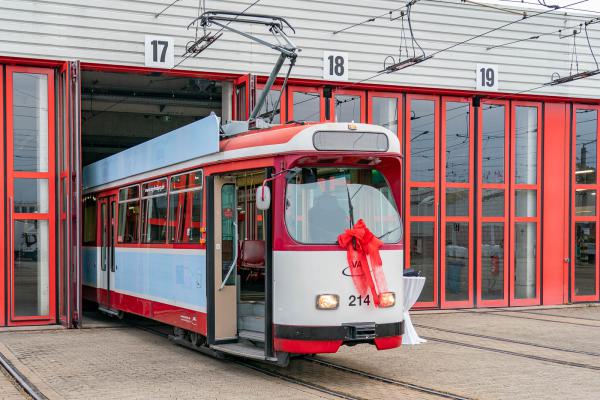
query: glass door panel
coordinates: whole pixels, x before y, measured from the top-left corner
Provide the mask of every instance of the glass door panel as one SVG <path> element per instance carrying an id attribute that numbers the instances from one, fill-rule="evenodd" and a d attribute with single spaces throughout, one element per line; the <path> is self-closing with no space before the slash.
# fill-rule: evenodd
<path id="1" fill-rule="evenodd" d="M 294 86 L 289 86 L 288 89 L 287 111 L 288 115 L 288 121 L 296 120 L 294 121 L 319 122 L 324 120 L 324 112 L 325 104 L 322 89 L 317 88 Z"/>
<path id="2" fill-rule="evenodd" d="M 444 206 L 441 215 L 442 224 L 440 257 L 441 261 L 441 308 L 464 307 L 471 307 L 473 303 L 473 272 L 472 251 L 473 247 L 472 232 L 472 219 L 473 170 L 472 165 L 474 147 L 473 134 L 473 116 L 472 107 L 469 99 L 452 98 L 443 98 L 441 118 L 442 122 L 441 137 L 441 202 Z"/>
<path id="3" fill-rule="evenodd" d="M 370 91 L 368 95 L 369 108 L 368 123 L 382 126 L 390 130 L 398 135 L 399 124 L 401 120 L 400 115 L 400 111 L 402 108 L 402 95 L 387 93 L 383 92 L 379 93 Z"/>
<path id="4" fill-rule="evenodd" d="M 573 199 L 572 215 L 571 282 L 571 301 L 575 302 L 584 301 L 599 301 L 599 268 L 596 253 L 598 246 L 598 228 L 597 217 L 598 213 L 596 197 L 599 189 L 597 175 L 598 162 L 597 158 L 598 116 L 599 107 L 591 106 L 575 105 L 574 110 L 573 127 L 572 131 L 574 135 L 573 146 L 572 169 L 573 173 L 572 177 Z"/>
<path id="5" fill-rule="evenodd" d="M 541 120 L 541 104 L 535 103 L 513 102 L 512 107 L 511 136 L 511 223 L 511 254 L 510 305 L 535 305 L 540 304 L 540 191 L 541 174 L 540 159 L 540 150 L 541 136 L 539 132 L 539 124 Z"/>
<path id="6" fill-rule="evenodd" d="M 55 193 L 54 142 L 54 70 L 14 67 L 6 67 L 7 151 L 7 169 L 6 173 L 9 204 L 8 216 L 9 246 L 10 316 L 8 325 L 23 325 L 31 323 L 56 323 L 55 296 Z"/>
<path id="7" fill-rule="evenodd" d="M 339 90 L 334 92 L 332 99 L 333 118 L 334 122 L 351 122 L 360 123 L 366 121 L 365 104 L 365 92 L 361 91 Z"/>
<path id="8" fill-rule="evenodd" d="M 439 98 L 435 97 L 414 95 L 407 95 L 406 102 L 406 127 L 405 144 L 407 188 L 408 199 L 405 212 L 406 220 L 406 231 L 405 236 L 407 241 L 406 258 L 406 266 L 420 272 L 427 280 L 415 307 L 435 307 L 439 305 L 438 290 L 438 242 L 439 178 L 438 174 L 439 154 Z"/>
<path id="9" fill-rule="evenodd" d="M 477 281 L 477 305 L 483 307 L 508 306 L 508 270 L 507 266 L 509 235 L 509 202 L 507 196 L 509 184 L 509 109 L 508 102 L 483 100 L 478 110 L 479 116 L 478 157 L 477 230 L 477 269 L 476 273 Z"/>

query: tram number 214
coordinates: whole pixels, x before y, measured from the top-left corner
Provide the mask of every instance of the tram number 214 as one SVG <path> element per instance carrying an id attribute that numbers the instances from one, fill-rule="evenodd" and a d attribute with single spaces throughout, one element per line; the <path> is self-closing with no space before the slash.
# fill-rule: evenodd
<path id="1" fill-rule="evenodd" d="M 367 294 L 367 295 L 363 297 L 364 296 L 358 295 L 359 296 L 351 295 L 349 297 L 349 301 L 348 305 L 351 306 L 355 306 L 370 305 L 371 300 L 369 294 Z"/>

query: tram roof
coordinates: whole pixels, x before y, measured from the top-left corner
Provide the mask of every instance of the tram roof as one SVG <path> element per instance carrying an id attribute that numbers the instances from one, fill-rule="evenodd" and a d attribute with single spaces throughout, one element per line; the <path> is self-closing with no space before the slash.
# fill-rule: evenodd
<path id="1" fill-rule="evenodd" d="M 131 182 L 149 179 L 176 171 L 219 162 L 244 158 L 251 158 L 300 151 L 319 151 L 315 146 L 315 133 L 320 132 L 348 132 L 385 134 L 387 141 L 387 148 L 384 152 L 399 154 L 400 150 L 399 140 L 396 135 L 387 129 L 376 125 L 348 123 L 299 123 L 246 132 L 219 142 L 219 122 L 216 116 L 212 115 L 111 156 L 85 167 L 83 173 L 83 188 L 85 192 L 97 191 L 119 186 L 123 186 Z M 350 149 L 328 149 L 333 150 L 365 151 L 360 148 Z M 174 148 L 177 151 L 167 151 Z"/>

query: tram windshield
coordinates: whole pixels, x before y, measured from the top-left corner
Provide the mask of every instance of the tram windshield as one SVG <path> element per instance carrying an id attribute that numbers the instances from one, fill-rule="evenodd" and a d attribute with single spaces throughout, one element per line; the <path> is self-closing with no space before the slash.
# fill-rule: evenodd
<path id="1" fill-rule="evenodd" d="M 337 242 L 337 237 L 359 220 L 363 219 L 368 228 L 385 243 L 398 243 L 402 238 L 402 225 L 391 190 L 382 174 L 375 169 L 359 168 L 301 168 L 287 178 L 285 216 L 287 228 L 292 238 L 298 242 L 306 244 L 333 244 Z"/>

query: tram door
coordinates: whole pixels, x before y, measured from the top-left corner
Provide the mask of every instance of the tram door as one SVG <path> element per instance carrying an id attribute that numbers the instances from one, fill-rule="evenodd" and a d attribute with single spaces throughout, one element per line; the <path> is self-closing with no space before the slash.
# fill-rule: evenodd
<path id="1" fill-rule="evenodd" d="M 214 261 L 213 265 L 214 281 L 213 291 L 214 299 L 214 341 L 223 341 L 237 338 L 237 305 L 236 268 L 238 256 L 237 209 L 236 185 L 234 178 L 221 176 L 214 177 L 212 194 L 213 206 L 209 211 L 209 217 L 212 210 L 213 238 L 213 255 Z"/>
<path id="2" fill-rule="evenodd" d="M 114 282 L 114 274 L 116 269 L 115 260 L 115 250 L 114 246 L 115 240 L 115 226 L 116 204 L 116 196 L 107 196 L 99 199 L 100 226 L 101 232 L 100 241 L 101 239 L 100 270 L 101 270 L 99 282 L 99 287 L 106 290 L 99 290 L 98 301 L 101 309 L 105 311 L 110 311 L 111 307 L 110 295 Z"/>

